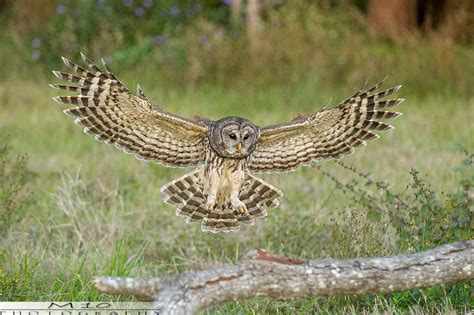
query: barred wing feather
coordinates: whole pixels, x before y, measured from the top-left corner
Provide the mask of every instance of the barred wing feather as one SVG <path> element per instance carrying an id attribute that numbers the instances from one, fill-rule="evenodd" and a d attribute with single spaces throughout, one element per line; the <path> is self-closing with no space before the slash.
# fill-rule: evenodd
<path id="1" fill-rule="evenodd" d="M 62 57 L 64 63 L 74 74 L 57 71 L 53 71 L 54 76 L 73 84 L 71 85 L 53 84 L 49 85 L 56 89 L 78 93 L 78 96 L 58 96 L 53 99 L 61 104 L 70 104 L 76 106 L 63 111 L 67 114 L 76 117 L 75 123 L 84 127 L 84 131 L 88 134 L 94 135 L 97 140 L 112 144 L 128 153 L 132 153 L 139 159 L 161 163 L 168 166 L 182 167 L 200 164 L 205 158 L 205 141 L 208 128 L 205 124 L 168 113 L 160 107 L 152 104 L 138 87 L 138 96 L 131 93 L 103 63 L 106 71 L 101 70 L 82 54 L 82 58 L 88 69 L 82 67 Z"/>
<path id="2" fill-rule="evenodd" d="M 361 90 L 335 107 L 328 109 L 324 109 L 312 115 L 295 117 L 291 123 L 268 126 L 261 129 L 261 133 L 257 148 L 253 153 L 248 167 L 251 172 L 278 172 L 291 171 L 302 165 L 306 165 L 314 161 L 326 159 L 336 159 L 353 152 L 355 147 L 365 145 L 365 141 L 379 138 L 373 131 L 391 130 L 393 126 L 375 120 L 378 119 L 390 119 L 398 117 L 402 113 L 387 111 L 383 109 L 395 106 L 401 103 L 403 99 L 380 100 L 398 91 L 401 86 L 396 86 L 381 92 L 375 92 L 383 84 L 383 81 L 366 91 Z"/>

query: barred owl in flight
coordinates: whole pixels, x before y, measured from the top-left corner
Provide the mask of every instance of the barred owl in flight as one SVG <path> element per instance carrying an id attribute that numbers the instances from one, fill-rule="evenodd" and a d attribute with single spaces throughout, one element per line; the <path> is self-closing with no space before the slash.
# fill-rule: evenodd
<path id="1" fill-rule="evenodd" d="M 396 86 L 381 92 L 376 92 L 382 82 L 367 90 L 362 89 L 346 100 L 331 108 L 324 108 L 313 114 L 297 117 L 288 123 L 259 127 L 247 119 L 239 117 L 227 117 L 214 121 L 207 119 L 187 119 L 168 112 L 148 99 L 138 86 L 136 96 L 103 64 L 105 69 L 101 70 L 81 53 L 86 69 L 64 58 L 63 62 L 75 74 L 53 71 L 54 76 L 73 84 L 69 85 L 52 84 L 53 88 L 78 93 L 78 96 L 58 96 L 53 99 L 58 102 L 75 106 L 63 112 L 76 118 L 75 123 L 84 127 L 85 133 L 93 135 L 99 140 L 133 154 L 139 159 L 174 167 L 197 166 L 194 170 L 164 185 L 160 190 L 166 195 L 165 202 L 176 205 L 176 214 L 185 218 L 187 222 L 194 220 L 200 222 L 202 231 L 211 232 L 226 232 L 239 230 L 240 224 L 253 224 L 256 218 L 267 216 L 267 209 L 277 207 L 283 194 L 279 189 L 257 177 L 255 173 L 292 171 L 300 166 L 324 159 L 336 159 L 353 152 L 355 147 L 365 145 L 365 141 L 379 138 L 372 130 L 383 131 L 394 127 L 376 120 L 396 118 L 402 113 L 383 110 L 401 103 L 404 99 L 381 99 L 398 91 L 401 86 Z"/>

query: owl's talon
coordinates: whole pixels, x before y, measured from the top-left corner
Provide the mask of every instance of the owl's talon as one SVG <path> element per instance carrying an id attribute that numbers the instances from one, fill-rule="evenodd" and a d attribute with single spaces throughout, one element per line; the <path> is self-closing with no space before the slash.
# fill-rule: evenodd
<path id="1" fill-rule="evenodd" d="M 232 203 L 235 212 L 242 215 L 248 214 L 248 210 L 246 206 L 242 201 L 238 200 L 234 200 Z"/>
<path id="2" fill-rule="evenodd" d="M 215 208 L 216 204 L 215 200 L 210 199 L 212 200 L 207 200 L 207 201 L 204 206 L 204 209 L 210 212 L 211 211 Z"/>
<path id="3" fill-rule="evenodd" d="M 240 207 L 236 208 L 236 210 L 239 214 L 244 215 L 248 214 L 248 211 L 246 207 L 244 206 L 242 207 Z"/>

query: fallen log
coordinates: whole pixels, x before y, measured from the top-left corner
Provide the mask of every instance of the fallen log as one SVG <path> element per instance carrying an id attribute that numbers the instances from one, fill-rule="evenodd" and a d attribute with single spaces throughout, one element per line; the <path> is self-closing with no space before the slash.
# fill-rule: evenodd
<path id="1" fill-rule="evenodd" d="M 420 253 L 400 256 L 350 259 L 344 260 L 326 259 L 306 260 L 277 256 L 263 249 L 251 250 L 236 264 L 200 271 L 191 271 L 173 275 L 166 275 L 150 279 L 121 278 L 113 277 L 97 277 L 93 280 L 95 286 L 100 292 L 113 294 L 132 295 L 142 301 L 154 301 L 155 307 L 161 309 L 163 314 L 189 314 L 210 306 L 234 300 L 242 300 L 260 296 L 272 297 L 278 299 L 290 299 L 302 297 L 316 296 L 377 294 L 402 290 L 428 287 L 460 281 L 474 279 L 474 240 L 467 240 L 442 246 Z"/>

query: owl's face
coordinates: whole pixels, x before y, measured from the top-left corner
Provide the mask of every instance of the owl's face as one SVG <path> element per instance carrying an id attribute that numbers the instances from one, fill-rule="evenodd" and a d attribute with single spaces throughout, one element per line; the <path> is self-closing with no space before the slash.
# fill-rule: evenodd
<path id="1" fill-rule="evenodd" d="M 211 147 L 219 156 L 227 158 L 234 158 L 239 159 L 248 157 L 251 152 L 255 149 L 259 135 L 259 128 L 249 121 L 239 117 L 226 117 L 216 121 L 212 124 L 209 136 L 210 144 Z"/>

